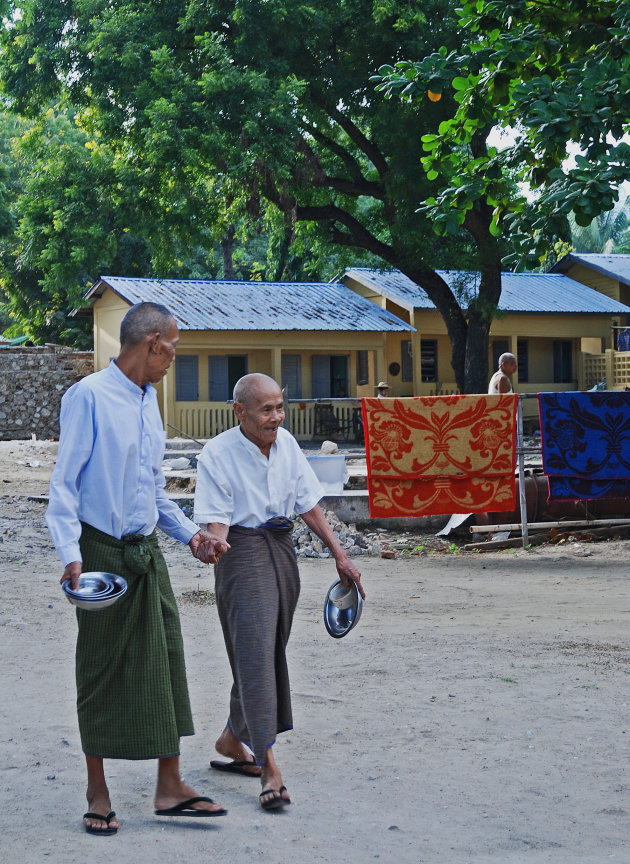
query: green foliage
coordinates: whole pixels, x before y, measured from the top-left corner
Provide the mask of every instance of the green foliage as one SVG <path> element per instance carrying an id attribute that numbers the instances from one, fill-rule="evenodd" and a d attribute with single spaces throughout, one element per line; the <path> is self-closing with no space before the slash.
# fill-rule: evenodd
<path id="1" fill-rule="evenodd" d="M 495 249 L 501 242 L 488 231 L 493 213 L 473 198 L 472 179 L 459 193 L 474 203 L 468 216 L 440 221 L 441 237 L 433 231 L 434 216 L 417 205 L 439 194 L 439 185 L 427 176 L 422 164 L 422 138 L 449 120 L 456 102 L 446 93 L 421 112 L 405 101 L 387 101 L 375 93 L 370 78 L 378 67 L 402 56 L 449 55 L 459 40 L 454 0 L 320 0 L 316 3 L 248 0 L 122 0 L 114 4 L 99 0 L 23 0 L 21 19 L 9 17 L 0 52 L 0 79 L 14 110 L 38 121 L 54 99 L 77 115 L 78 129 L 94 146 L 89 159 L 72 163 L 74 172 L 87 171 L 89 214 L 85 202 L 83 226 L 65 198 L 30 216 L 28 235 L 45 226 L 46 245 L 36 242 L 29 260 L 41 267 L 34 284 L 57 284 L 70 273 L 56 256 L 69 256 L 93 279 L 99 256 L 112 269 L 125 227 L 145 244 L 153 273 L 184 275 L 194 251 L 206 249 L 209 268 L 217 265 L 216 251 L 221 250 L 224 270 L 255 278 L 331 278 L 346 261 L 398 268 L 424 287 L 444 318 L 453 346 L 453 368 L 461 389 L 485 389 L 488 329 L 500 288 Z M 462 309 L 436 268 L 492 269 L 486 301 L 475 300 L 472 310 Z M 262 234 L 267 238 L 266 254 L 248 259 L 247 252 Z M 430 79 L 436 91 L 443 82 L 439 64 L 434 64 Z M 103 234 L 100 212 L 107 213 L 110 229 Z M 77 268 L 72 285 L 86 281 Z M 95 202 L 97 189 L 107 191 Z"/>
<path id="2" fill-rule="evenodd" d="M 570 213 L 578 226 L 588 226 L 600 213 L 612 210 L 618 198 L 618 186 L 630 177 L 630 145 L 623 139 L 630 126 L 630 2 L 626 0 L 513 0 L 470 0 L 463 4 L 459 21 L 470 37 L 460 51 L 439 51 L 417 62 L 403 61 L 381 68 L 378 89 L 411 102 L 421 97 L 436 79 L 452 92 L 457 108 L 435 133 L 422 136 L 426 175 L 440 183 L 439 193 L 425 203 L 439 233 L 446 234 L 456 229 L 477 201 L 485 201 L 492 209 L 491 233 L 506 237 L 512 248 L 503 265 L 537 268 L 558 238 L 568 239 Z M 515 143 L 501 150 L 483 146 L 493 126 L 515 130 Z M 536 192 L 535 203 L 513 192 L 515 178 Z M 570 145 L 580 152 L 572 166 L 566 162 Z"/>
<path id="3" fill-rule="evenodd" d="M 615 253 L 621 251 L 629 228 L 630 197 L 626 197 L 623 202 L 618 202 L 613 209 L 602 213 L 586 226 L 579 226 L 573 215 L 569 215 L 569 223 L 571 231 L 571 246 L 574 251 L 580 253 Z"/>

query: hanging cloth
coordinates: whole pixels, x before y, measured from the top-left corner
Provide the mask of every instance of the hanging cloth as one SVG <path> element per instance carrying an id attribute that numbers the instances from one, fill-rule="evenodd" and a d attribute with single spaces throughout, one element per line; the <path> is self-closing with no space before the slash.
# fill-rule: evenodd
<path id="1" fill-rule="evenodd" d="M 362 406 L 365 435 L 370 516 L 377 517 L 440 515 L 465 512 L 500 512 L 513 510 L 515 505 L 515 446 L 517 394 L 499 394 L 495 395 L 462 395 L 404 398 L 363 398 Z"/>
<path id="2" fill-rule="evenodd" d="M 543 470 L 548 477 L 549 489 L 548 500 L 567 500 L 628 497 L 630 493 L 630 393 L 622 391 L 570 391 L 561 393 L 540 393 L 538 397 L 543 464 Z"/>

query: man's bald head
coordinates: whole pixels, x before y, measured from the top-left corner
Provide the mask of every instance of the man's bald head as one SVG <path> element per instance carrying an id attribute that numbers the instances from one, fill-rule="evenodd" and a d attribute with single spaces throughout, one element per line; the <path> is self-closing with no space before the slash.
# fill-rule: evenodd
<path id="1" fill-rule="evenodd" d="M 251 404 L 253 400 L 257 399 L 261 391 L 280 391 L 281 388 L 275 380 L 269 376 L 262 373 L 250 373 L 240 378 L 234 387 L 233 396 L 234 401 L 243 404 Z"/>

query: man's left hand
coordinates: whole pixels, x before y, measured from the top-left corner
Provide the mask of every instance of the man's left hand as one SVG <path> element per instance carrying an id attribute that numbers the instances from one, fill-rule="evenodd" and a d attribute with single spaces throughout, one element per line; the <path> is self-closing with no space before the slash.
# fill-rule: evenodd
<path id="1" fill-rule="evenodd" d="M 225 540 L 213 535 L 208 534 L 205 530 L 201 530 L 190 539 L 189 545 L 195 558 L 207 564 L 216 564 L 225 552 L 229 550 L 230 546 Z"/>
<path id="2" fill-rule="evenodd" d="M 336 565 L 339 576 L 343 584 L 347 584 L 351 581 L 355 583 L 362 598 L 365 599 L 365 592 L 361 583 L 361 576 L 359 571 L 345 551 L 336 557 Z"/>

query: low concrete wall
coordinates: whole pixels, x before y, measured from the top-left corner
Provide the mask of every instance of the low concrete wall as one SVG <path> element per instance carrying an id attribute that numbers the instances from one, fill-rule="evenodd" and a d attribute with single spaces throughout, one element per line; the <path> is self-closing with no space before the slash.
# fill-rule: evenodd
<path id="1" fill-rule="evenodd" d="M 390 518 L 370 518 L 369 511 L 369 499 L 367 490 L 361 490 L 351 491 L 345 490 L 342 495 L 327 495 L 319 502 L 324 509 L 333 511 L 339 519 L 349 524 L 354 523 L 360 529 L 380 529 L 390 531 L 423 531 L 432 532 L 440 530 L 447 523 L 449 516 L 396 517 Z"/>
<path id="2" fill-rule="evenodd" d="M 93 371 L 93 352 L 76 352 L 61 346 L 49 345 L 42 347 L 0 347 L 0 440 L 28 439 L 33 435 L 40 439 L 53 439 L 58 437 L 60 404 L 63 393 L 74 383 Z"/>

